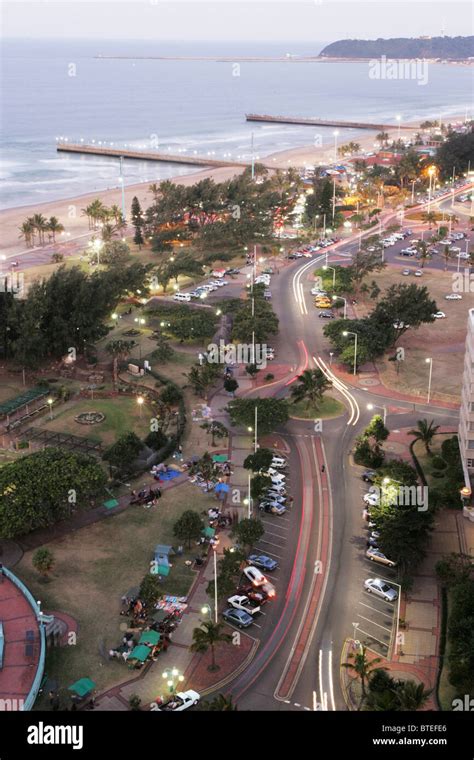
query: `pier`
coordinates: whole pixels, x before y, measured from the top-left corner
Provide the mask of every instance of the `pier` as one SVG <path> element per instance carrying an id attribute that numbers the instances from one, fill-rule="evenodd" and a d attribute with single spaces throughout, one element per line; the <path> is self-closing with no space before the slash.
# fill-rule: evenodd
<path id="1" fill-rule="evenodd" d="M 336 127 L 356 129 L 384 130 L 413 129 L 413 126 L 407 126 L 395 124 L 381 124 L 361 122 L 352 122 L 336 120 L 324 120 L 315 118 L 297 117 L 277 116 L 254 114 L 246 114 L 246 120 L 252 122 L 276 123 L 291 124 L 325 127 Z"/>
<path id="2" fill-rule="evenodd" d="M 244 167 L 251 166 L 251 162 L 229 161 L 189 155 L 176 155 L 165 153 L 110 148 L 105 146 L 59 142 L 57 145 L 57 151 L 62 152 L 93 155 L 140 160 L 152 161 L 219 168 L 226 167 Z"/>

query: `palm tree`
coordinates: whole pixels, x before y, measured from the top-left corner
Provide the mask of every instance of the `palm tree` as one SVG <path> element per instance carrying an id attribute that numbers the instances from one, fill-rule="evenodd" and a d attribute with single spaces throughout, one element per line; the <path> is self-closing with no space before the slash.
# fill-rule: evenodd
<path id="1" fill-rule="evenodd" d="M 56 234 L 64 231 L 64 227 L 55 216 L 51 216 L 47 222 L 48 230 L 51 234 L 53 243 L 55 242 L 55 238 Z"/>
<path id="2" fill-rule="evenodd" d="M 325 391 L 332 387 L 332 383 L 326 377 L 320 369 L 315 369 L 311 370 L 307 369 L 297 378 L 299 385 L 293 387 L 291 393 L 295 402 L 307 399 L 307 408 L 317 408 L 322 400 L 324 395 Z"/>
<path id="3" fill-rule="evenodd" d="M 419 255 L 419 258 L 421 262 L 421 268 L 424 268 L 425 261 L 429 258 L 427 250 L 427 244 L 423 241 L 419 241 L 416 245 L 416 249 Z"/>
<path id="4" fill-rule="evenodd" d="M 417 683 L 411 680 L 406 681 L 399 681 L 396 685 L 396 692 L 399 703 L 399 711 L 416 711 L 422 708 L 426 703 L 431 695 L 433 690 L 425 690 L 423 683 Z"/>
<path id="5" fill-rule="evenodd" d="M 382 145 L 386 145 L 388 141 L 389 135 L 387 132 L 382 131 L 376 135 L 376 140 Z"/>
<path id="6" fill-rule="evenodd" d="M 152 183 L 149 187 L 149 191 L 152 193 L 155 203 L 159 200 L 158 199 L 160 192 L 160 188 L 158 184 L 156 183 Z"/>
<path id="7" fill-rule="evenodd" d="M 413 436 L 415 440 L 419 440 L 423 442 L 427 454 L 431 454 L 430 445 L 440 426 L 438 425 L 434 425 L 434 421 L 432 420 L 428 423 L 427 419 L 417 421 L 417 428 L 409 431 L 409 435 Z"/>
<path id="8" fill-rule="evenodd" d="M 81 214 L 87 216 L 89 229 L 93 228 L 92 227 L 92 213 L 93 211 L 92 204 L 89 204 L 87 207 L 81 210 Z"/>
<path id="9" fill-rule="evenodd" d="M 106 352 L 113 357 L 113 379 L 114 387 L 116 388 L 118 384 L 118 359 L 127 355 L 135 345 L 135 341 L 125 341 L 121 339 L 116 339 L 109 342 L 105 347 Z"/>
<path id="10" fill-rule="evenodd" d="M 424 212 L 423 215 L 423 220 L 429 223 L 429 229 L 431 229 L 433 223 L 436 223 L 437 219 L 437 215 L 435 212 L 429 211 L 431 212 Z"/>
<path id="11" fill-rule="evenodd" d="M 119 225 L 123 218 L 122 210 L 117 204 L 113 204 L 109 209 L 110 215 L 115 221 L 116 225 Z"/>
<path id="12" fill-rule="evenodd" d="M 238 709 L 236 705 L 232 702 L 232 696 L 227 697 L 221 693 L 212 699 L 212 700 L 201 703 L 200 709 L 207 711 L 237 711 Z"/>
<path id="13" fill-rule="evenodd" d="M 450 250 L 450 246 L 451 245 L 447 244 L 443 246 L 443 255 L 445 262 L 445 270 L 446 272 L 448 268 L 448 264 L 452 256 L 452 254 Z"/>
<path id="14" fill-rule="evenodd" d="M 193 629 L 193 642 L 190 646 L 190 651 L 196 653 L 205 654 L 209 649 L 211 652 L 211 664 L 207 670 L 214 671 L 220 668 L 215 661 L 215 646 L 219 643 L 231 643 L 232 637 L 228 634 L 222 632 L 223 624 L 210 621 L 203 621 L 200 628 Z"/>
<path id="15" fill-rule="evenodd" d="M 24 238 L 27 246 L 28 247 L 34 244 L 34 238 L 35 228 L 30 219 L 26 219 L 19 228 L 20 233 L 19 237 Z"/>
<path id="16" fill-rule="evenodd" d="M 30 220 L 32 224 L 37 231 L 40 239 L 40 244 L 44 244 L 44 234 L 48 228 L 48 224 L 46 218 L 42 214 L 38 213 L 33 215 Z"/>
<path id="17" fill-rule="evenodd" d="M 378 657 L 368 660 L 366 654 L 366 647 L 362 646 L 357 653 L 352 652 L 348 656 L 348 658 L 351 662 L 342 663 L 342 667 L 355 671 L 361 682 L 362 695 L 358 710 L 360 710 L 362 705 L 365 700 L 367 695 L 366 688 L 366 684 L 372 674 L 385 669 L 383 668 L 375 667 L 382 661 L 382 657 Z"/>

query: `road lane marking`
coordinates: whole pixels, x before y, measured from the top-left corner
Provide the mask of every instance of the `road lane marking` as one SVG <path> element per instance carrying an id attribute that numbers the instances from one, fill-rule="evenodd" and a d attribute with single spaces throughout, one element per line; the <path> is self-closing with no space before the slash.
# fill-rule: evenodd
<path id="1" fill-rule="evenodd" d="M 362 633 L 378 643 L 382 646 L 386 647 L 388 651 L 389 645 L 384 642 L 380 640 L 376 637 L 360 628 L 359 627 L 358 632 Z"/>
<path id="2" fill-rule="evenodd" d="M 391 634 L 392 630 L 392 628 L 387 628 L 387 627 L 377 623 L 375 621 L 365 617 L 357 613 L 357 617 L 358 617 L 364 620 L 381 628 Z"/>

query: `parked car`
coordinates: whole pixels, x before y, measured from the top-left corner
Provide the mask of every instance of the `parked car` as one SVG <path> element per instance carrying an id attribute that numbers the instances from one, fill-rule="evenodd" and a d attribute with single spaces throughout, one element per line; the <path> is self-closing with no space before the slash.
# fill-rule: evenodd
<path id="1" fill-rule="evenodd" d="M 242 585 L 236 589 L 237 594 L 244 595 L 249 598 L 252 602 L 261 606 L 267 602 L 271 597 L 266 593 L 262 587 L 257 588 L 252 585 Z"/>
<path id="2" fill-rule="evenodd" d="M 462 295 L 457 293 L 451 293 L 445 296 L 446 301 L 447 300 L 462 300 Z"/>
<path id="3" fill-rule="evenodd" d="M 189 707 L 197 705 L 200 700 L 200 694 L 193 690 L 187 690 L 187 691 L 174 694 L 165 702 L 161 703 L 156 703 L 156 711 L 164 711 L 175 712 L 187 710 Z"/>
<path id="4" fill-rule="evenodd" d="M 442 319 L 446 318 L 446 314 L 444 312 L 440 311 L 437 312 L 431 315 L 433 317 L 436 319 Z"/>
<path id="5" fill-rule="evenodd" d="M 389 567 L 395 567 L 397 563 L 389 559 L 379 549 L 372 546 L 367 549 L 366 554 L 370 561 L 375 561 L 388 566 Z"/>
<path id="6" fill-rule="evenodd" d="M 260 606 L 253 601 L 247 596 L 243 595 L 235 595 L 228 598 L 227 602 L 232 608 L 242 610 L 253 616 L 259 612 L 260 612 Z"/>
<path id="7" fill-rule="evenodd" d="M 376 471 L 367 470 L 362 473 L 362 479 L 366 482 L 373 483 L 377 475 Z"/>
<path id="8" fill-rule="evenodd" d="M 261 573 L 259 569 L 251 565 L 249 565 L 242 570 L 245 576 L 254 586 L 258 587 L 264 585 L 267 581 L 266 577 Z"/>
<path id="9" fill-rule="evenodd" d="M 255 566 L 259 568 L 263 569 L 269 572 L 273 571 L 278 568 L 278 562 L 264 554 L 252 554 L 247 558 L 247 562 L 252 566 Z"/>
<path id="10" fill-rule="evenodd" d="M 274 456 L 272 460 L 272 465 L 270 466 L 280 469 L 286 468 L 287 467 L 287 463 L 286 459 L 282 458 L 283 457 Z"/>
<path id="11" fill-rule="evenodd" d="M 177 293 L 173 296 L 173 300 L 178 301 L 184 301 L 188 302 L 191 301 L 191 295 L 188 293 Z"/>
<path id="12" fill-rule="evenodd" d="M 419 277 L 423 276 L 423 271 L 419 269 L 418 269 L 414 271 L 414 276 Z"/>
<path id="13" fill-rule="evenodd" d="M 407 276 L 411 275 L 410 274 L 410 270 L 409 269 L 406 269 L 402 270 L 402 275 Z"/>
<path id="14" fill-rule="evenodd" d="M 368 493 L 363 496 L 363 500 L 365 504 L 367 504 L 371 506 L 378 506 L 380 501 L 379 495 L 374 493 Z"/>
<path id="15" fill-rule="evenodd" d="M 280 491 L 275 491 L 270 489 L 265 492 L 265 500 L 278 503 L 279 504 L 284 504 L 286 501 L 286 490 Z"/>
<path id="16" fill-rule="evenodd" d="M 253 624 L 253 617 L 247 612 L 241 609 L 229 608 L 222 613 L 223 618 L 228 622 L 232 623 L 239 628 L 246 628 Z"/>
<path id="17" fill-rule="evenodd" d="M 393 602 L 397 600 L 398 594 L 394 588 L 383 580 L 379 578 L 369 578 L 364 582 L 364 586 L 368 593 L 373 593 L 386 601 Z"/>
<path id="18" fill-rule="evenodd" d="M 318 315 L 319 318 L 327 319 L 331 319 L 335 318 L 335 316 L 332 312 L 325 310 L 323 311 L 321 311 Z"/>
<path id="19" fill-rule="evenodd" d="M 310 293 L 314 296 L 326 296 L 328 295 L 326 291 L 322 290 L 317 287 L 312 287 Z"/>
<path id="20" fill-rule="evenodd" d="M 286 510 L 286 506 L 282 503 L 276 501 L 270 500 L 264 500 L 259 504 L 259 509 L 267 513 L 279 515 L 285 514 Z"/>

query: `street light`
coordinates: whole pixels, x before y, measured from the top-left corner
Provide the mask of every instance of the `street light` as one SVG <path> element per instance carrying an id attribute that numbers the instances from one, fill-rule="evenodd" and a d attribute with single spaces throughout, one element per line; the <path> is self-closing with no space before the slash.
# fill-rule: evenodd
<path id="1" fill-rule="evenodd" d="M 142 417 L 142 408 L 144 403 L 144 399 L 143 396 L 138 396 L 137 399 L 137 403 L 139 407 L 140 413 L 140 417 Z"/>
<path id="2" fill-rule="evenodd" d="M 174 669 L 164 671 L 162 674 L 163 679 L 165 680 L 169 689 L 170 694 L 173 694 L 176 690 L 176 683 L 180 683 L 184 681 L 184 676 L 180 674 L 176 668 L 172 668 Z"/>
<path id="3" fill-rule="evenodd" d="M 432 358 L 426 358 L 424 362 L 430 365 L 429 373 L 428 390 L 427 401 L 428 405 L 430 403 L 431 391 L 432 376 L 433 360 Z"/>
<path id="4" fill-rule="evenodd" d="M 333 301 L 338 301 L 336 300 L 340 299 L 344 301 L 344 303 L 343 319 L 347 319 L 347 298 L 346 298 L 342 296 L 333 295 L 332 298 Z"/>
<path id="5" fill-rule="evenodd" d="M 50 410 L 50 418 L 52 421 L 53 417 L 52 411 L 53 403 L 54 403 L 52 398 L 51 397 L 47 399 L 47 402 L 49 406 Z"/>
<path id="6" fill-rule="evenodd" d="M 357 347 L 358 335 L 356 332 L 350 331 L 343 331 L 342 335 L 345 337 L 352 335 L 355 337 L 354 352 L 354 368 L 353 372 L 354 376 L 356 375 L 357 365 Z"/>
<path id="7" fill-rule="evenodd" d="M 324 271 L 325 270 L 330 269 L 333 271 L 333 287 L 335 287 L 336 268 L 335 270 L 335 268 L 327 264 L 326 264 L 322 267 Z"/>
<path id="8" fill-rule="evenodd" d="M 384 425 L 386 424 L 387 412 L 387 407 L 385 406 L 380 406 L 372 403 L 368 403 L 367 405 L 367 409 L 369 410 L 373 410 L 375 408 L 382 409 L 384 413 L 383 416 L 383 421 Z"/>
<path id="9" fill-rule="evenodd" d="M 429 185 L 428 206 L 428 212 L 430 211 L 432 188 L 433 177 L 436 173 L 436 167 L 433 165 L 427 168 L 429 169 L 427 170 L 429 178 Z"/>

